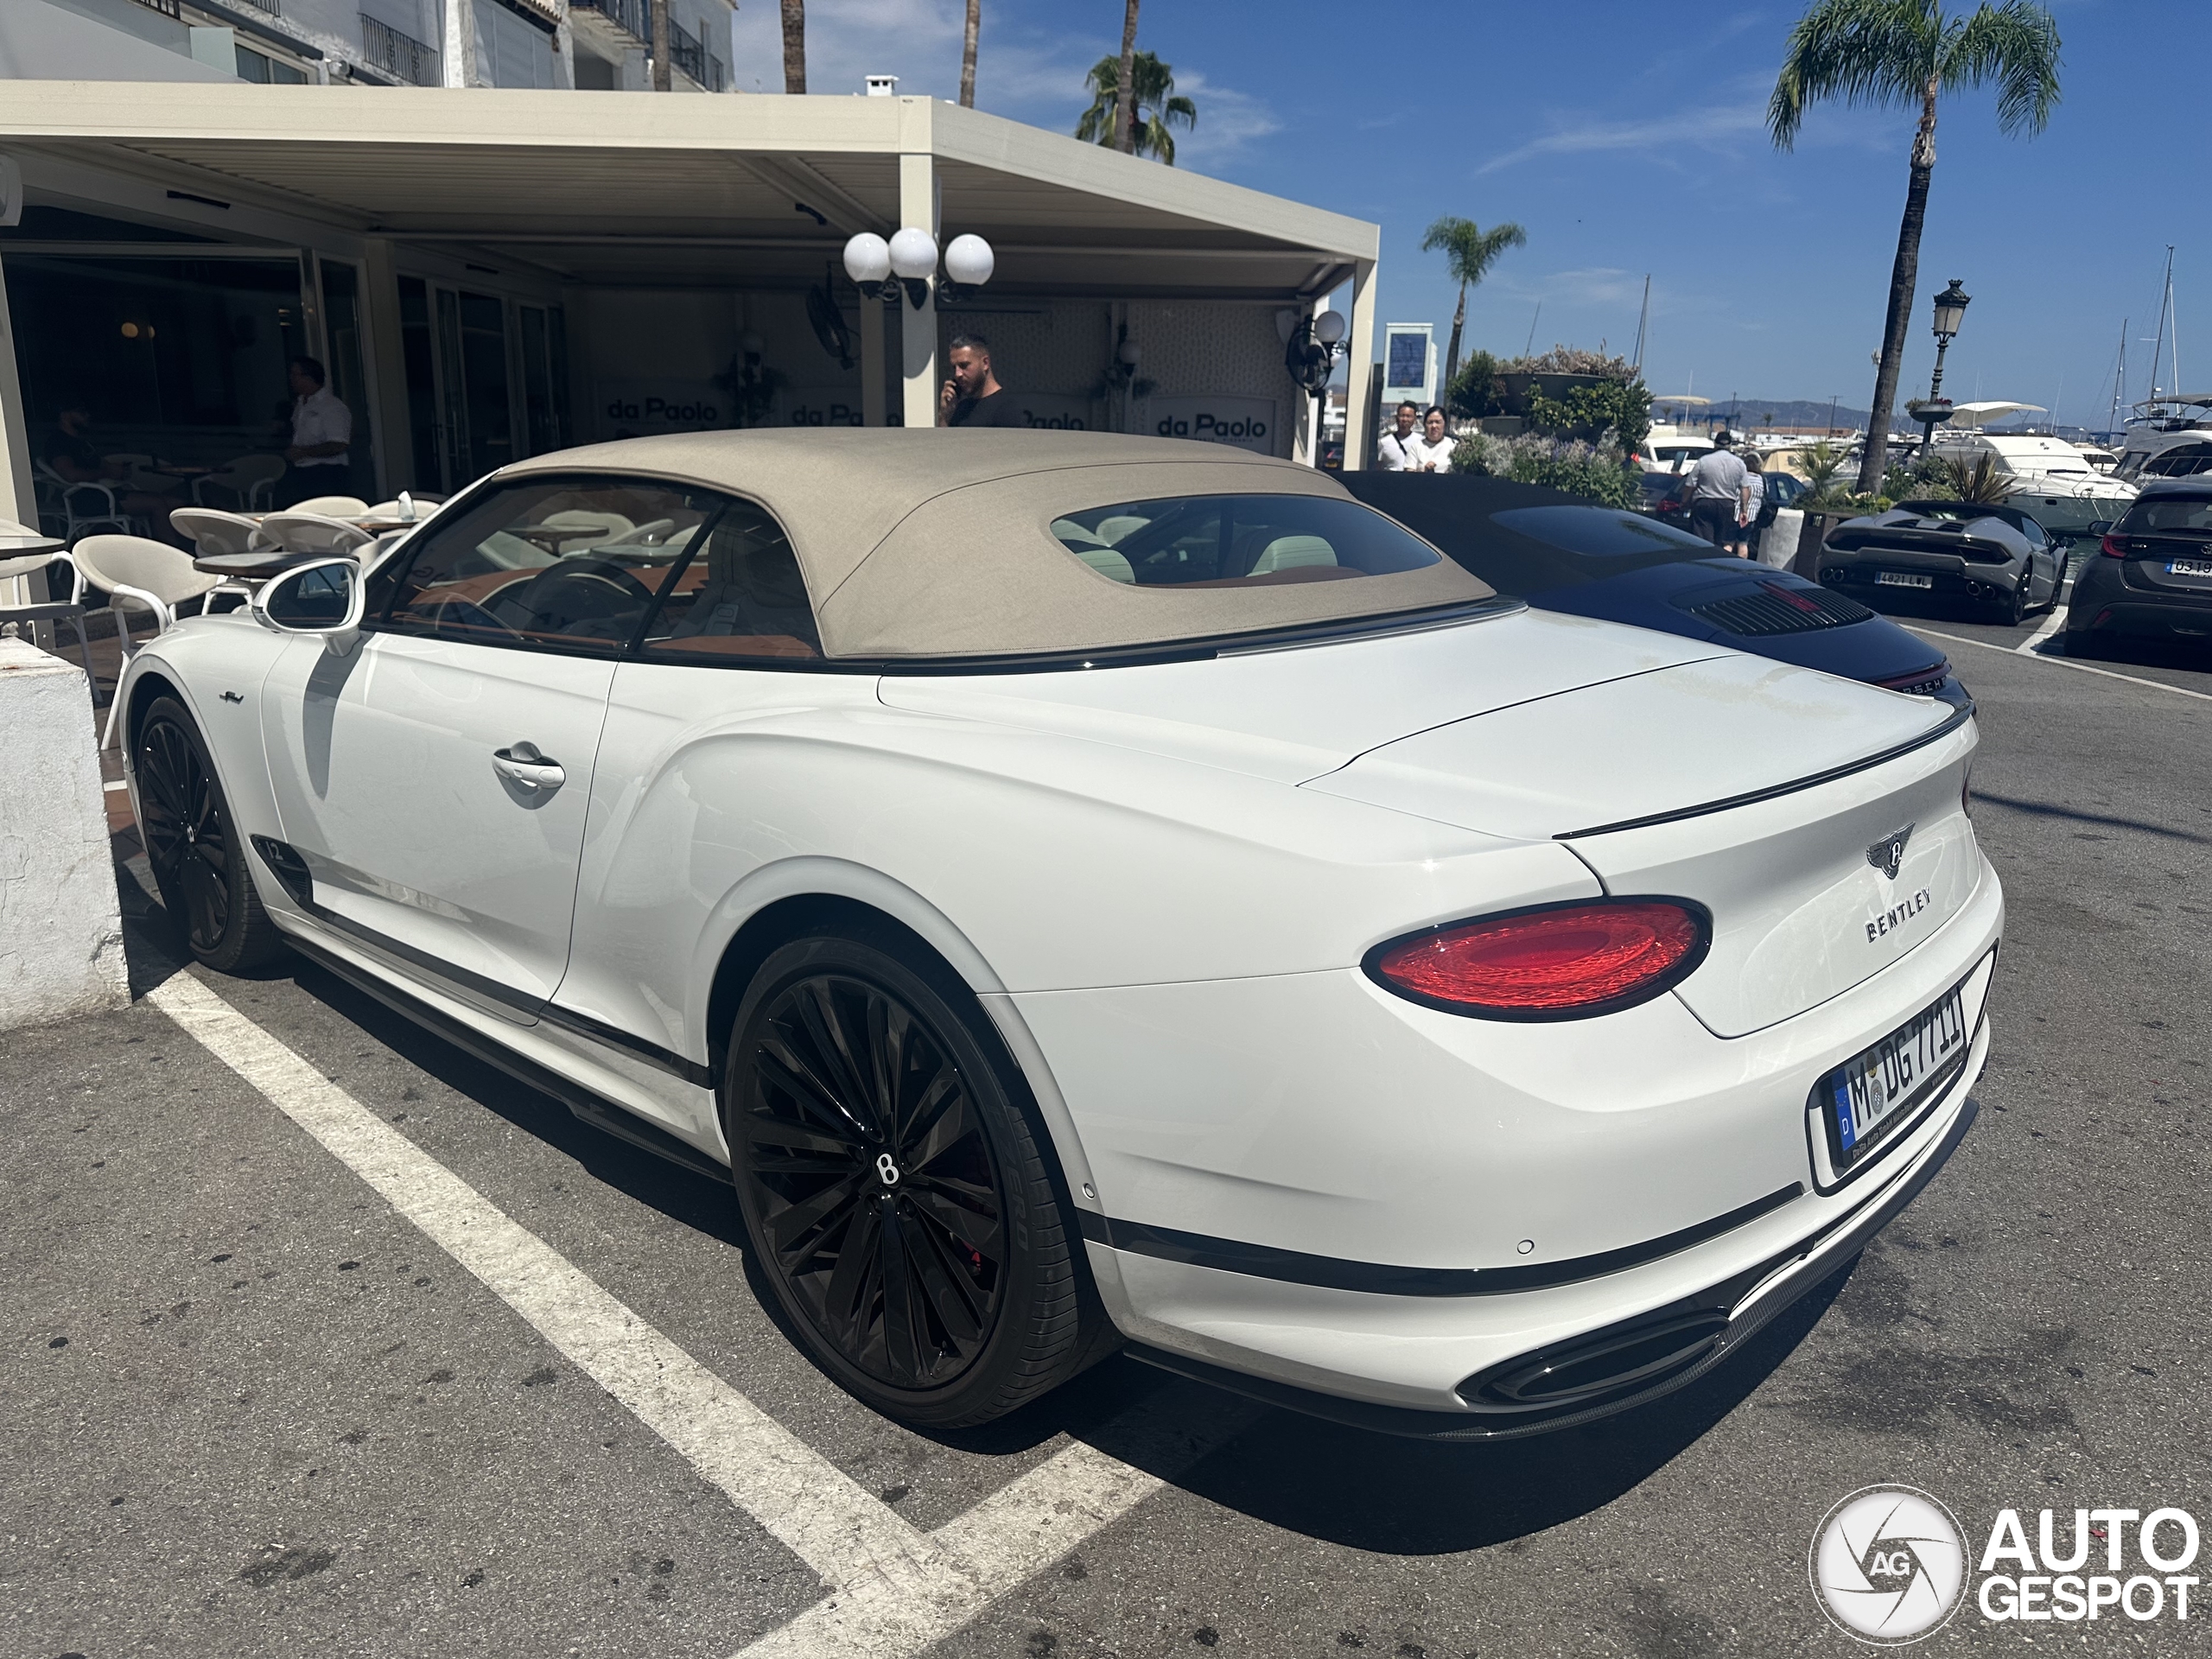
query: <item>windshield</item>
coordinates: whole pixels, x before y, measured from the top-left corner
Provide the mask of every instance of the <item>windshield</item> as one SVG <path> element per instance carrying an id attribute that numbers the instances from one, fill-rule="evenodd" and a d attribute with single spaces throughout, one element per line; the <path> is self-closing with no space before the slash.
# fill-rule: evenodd
<path id="1" fill-rule="evenodd" d="M 1192 495 L 1124 503 L 1066 514 L 1052 521 L 1052 531 L 1066 550 L 1106 580 L 1141 587 L 1224 588 L 1319 582 L 1404 573 L 1440 563 L 1434 551 L 1392 520 L 1352 502 L 1313 495 Z"/>
<path id="2" fill-rule="evenodd" d="M 2185 497 L 2173 496 L 2139 499 L 2127 510 L 2118 528 L 2120 534 L 2145 534 L 2166 532 L 2193 533 L 2199 536 L 2212 536 L 2212 497 Z"/>
<path id="3" fill-rule="evenodd" d="M 1569 553 L 1610 562 L 1625 557 L 1658 553 L 1685 559 L 1713 556 L 1713 544 L 1649 518 L 1627 511 L 1569 505 L 1541 505 L 1492 513 L 1492 522 Z"/>

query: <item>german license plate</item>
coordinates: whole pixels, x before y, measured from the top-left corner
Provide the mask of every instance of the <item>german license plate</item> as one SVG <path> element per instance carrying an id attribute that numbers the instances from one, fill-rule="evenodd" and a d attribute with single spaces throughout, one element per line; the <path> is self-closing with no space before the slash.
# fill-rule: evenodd
<path id="1" fill-rule="evenodd" d="M 1905 1119 L 1910 1108 L 1932 1096 L 1959 1071 L 1968 1048 L 1962 985 L 1830 1074 L 1827 1080 L 1829 1150 L 1837 1170 L 1847 1168 Z"/>
<path id="2" fill-rule="evenodd" d="M 1878 571 L 1875 575 L 1875 584 L 1920 589 L 1932 589 L 1933 579 L 1930 575 L 1891 571 Z"/>
<path id="3" fill-rule="evenodd" d="M 2166 569 L 2168 575 L 2200 577 L 2212 577 L 2212 559 L 2178 559 L 2168 563 Z"/>

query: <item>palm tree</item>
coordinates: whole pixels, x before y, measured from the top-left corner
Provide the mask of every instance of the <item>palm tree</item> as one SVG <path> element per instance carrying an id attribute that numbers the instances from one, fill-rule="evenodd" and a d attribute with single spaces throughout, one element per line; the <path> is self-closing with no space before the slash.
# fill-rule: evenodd
<path id="1" fill-rule="evenodd" d="M 962 107 L 973 108 L 975 104 L 975 79 L 980 24 L 981 0 L 967 0 L 962 72 L 958 102 Z"/>
<path id="2" fill-rule="evenodd" d="M 1139 0 L 1126 0 L 1123 35 L 1117 66 L 1118 73 L 1115 88 L 1135 88 L 1137 85 L 1134 68 L 1135 46 L 1139 15 Z M 1119 100 L 1114 120 L 1114 147 L 1126 154 L 1135 154 L 1135 98 Z"/>
<path id="3" fill-rule="evenodd" d="M 1506 249 L 1524 246 L 1527 239 L 1522 226 L 1508 222 L 1484 232 L 1472 219 L 1449 215 L 1439 218 L 1427 229 L 1421 246 L 1423 251 L 1444 250 L 1450 274 L 1459 283 L 1459 296 L 1449 340 L 1444 385 L 1452 385 L 1457 373 L 1468 288 L 1478 285 L 1492 265 Z"/>
<path id="4" fill-rule="evenodd" d="M 649 46 L 652 60 L 652 89 L 658 92 L 669 92 L 672 87 L 670 22 L 667 0 L 651 0 L 648 20 Z"/>
<path id="5" fill-rule="evenodd" d="M 787 94 L 804 95 L 806 89 L 804 0 L 781 0 L 781 21 L 785 89 Z"/>
<path id="6" fill-rule="evenodd" d="M 1141 157 L 1152 156 L 1173 166 L 1177 149 L 1171 126 L 1195 127 L 1195 105 L 1188 97 L 1174 95 L 1172 69 L 1147 51 L 1132 57 L 1133 103 L 1136 109 L 1132 152 Z M 1100 60 L 1087 76 L 1087 85 L 1094 92 L 1093 101 L 1080 119 L 1073 135 L 1080 141 L 1116 145 L 1115 126 L 1121 105 L 1119 62 L 1109 55 Z"/>
<path id="7" fill-rule="evenodd" d="M 1994 83 L 1999 128 L 2008 136 L 2041 131 L 2059 97 L 2060 41 L 2054 20 L 2037 0 L 1986 0 L 1967 17 L 1948 15 L 1940 0 L 1818 0 L 1793 29 L 1769 107 L 1768 125 L 1777 148 L 1792 149 L 1808 105 L 1824 98 L 1883 108 L 1919 108 L 1920 117 L 1911 151 L 1909 186 L 1894 263 L 1872 408 L 1858 485 L 1862 493 L 1876 491 L 1885 476 L 1889 425 L 1893 412 L 1933 166 L 1938 94 Z"/>

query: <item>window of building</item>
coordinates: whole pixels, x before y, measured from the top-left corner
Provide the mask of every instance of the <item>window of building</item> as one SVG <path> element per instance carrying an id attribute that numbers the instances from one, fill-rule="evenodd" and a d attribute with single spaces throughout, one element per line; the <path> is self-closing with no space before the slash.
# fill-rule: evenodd
<path id="1" fill-rule="evenodd" d="M 235 46 L 237 73 L 240 79 L 262 84 L 305 85 L 308 78 L 305 72 L 294 65 L 243 45 Z"/>

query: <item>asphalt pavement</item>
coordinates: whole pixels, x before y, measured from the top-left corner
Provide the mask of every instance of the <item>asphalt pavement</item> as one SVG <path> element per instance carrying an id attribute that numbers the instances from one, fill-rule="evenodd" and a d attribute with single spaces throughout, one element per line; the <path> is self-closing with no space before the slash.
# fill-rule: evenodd
<path id="1" fill-rule="evenodd" d="M 798 1357 L 755 1293 L 728 1188 L 632 1152 L 304 964 L 251 981 L 179 973 L 161 913 L 125 873 L 137 1003 L 125 1013 L 10 1036 L 0 1049 L 0 1282 L 8 1286 L 0 1375 L 0 1652 L 24 1656 L 557 1655 L 1322 1656 L 1847 1654 L 1808 1588 L 1807 1546 L 1829 1507 L 1870 1483 L 1920 1486 L 1948 1503 L 1978 1546 L 1999 1509 L 2181 1506 L 2212 1523 L 2206 1183 L 2212 1003 L 2212 666 L 2175 658 L 2077 665 L 2018 649 L 2037 633 L 1932 614 L 1899 619 L 1943 637 L 1981 709 L 1976 823 L 2011 902 L 1980 1122 L 1947 1170 L 1860 1260 L 1696 1387 L 1599 1426 L 1497 1447 L 1393 1440 L 1263 1408 L 1116 1358 L 1014 1419 L 976 1433 L 925 1438 L 874 1418 Z M 1969 1607 L 1921 1650 L 2204 1651 L 2198 1622 L 1991 1624 Z"/>

